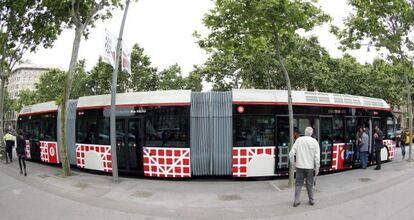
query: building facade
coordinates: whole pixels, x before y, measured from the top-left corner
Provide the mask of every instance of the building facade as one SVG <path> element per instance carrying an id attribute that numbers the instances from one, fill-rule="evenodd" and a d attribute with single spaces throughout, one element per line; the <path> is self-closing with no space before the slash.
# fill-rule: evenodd
<path id="1" fill-rule="evenodd" d="M 33 64 L 29 62 L 21 64 L 12 71 L 12 73 L 8 79 L 7 87 L 7 91 L 11 99 L 17 99 L 21 90 L 35 90 L 35 85 L 40 79 L 41 75 L 56 67 L 41 65 Z M 17 112 L 5 112 L 5 129 L 14 129 L 15 127 L 17 116 Z"/>

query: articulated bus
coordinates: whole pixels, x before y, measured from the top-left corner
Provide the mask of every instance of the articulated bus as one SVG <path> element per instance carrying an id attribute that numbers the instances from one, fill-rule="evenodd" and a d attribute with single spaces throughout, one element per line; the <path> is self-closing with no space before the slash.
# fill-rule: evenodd
<path id="1" fill-rule="evenodd" d="M 186 178 L 201 176 L 266 177 L 288 175 L 289 125 L 287 107 L 287 91 L 279 90 L 235 90 L 228 92 L 193 92 L 185 90 L 174 90 L 117 94 L 116 110 L 116 144 L 118 167 L 121 173 L 153 177 Z M 320 141 L 321 172 L 350 169 L 361 166 L 356 145 L 356 134 L 359 127 L 367 129 L 368 135 L 372 136 L 374 127 L 379 126 L 386 135 L 381 153 L 381 161 L 393 160 L 396 145 L 392 138 L 395 128 L 395 121 L 390 107 L 384 100 L 373 98 L 340 94 L 300 91 L 293 91 L 294 127 L 302 135 L 305 128 L 309 126 L 314 128 L 313 137 Z M 66 142 L 70 164 L 83 169 L 112 173 L 112 157 L 110 143 L 110 95 L 84 97 L 70 101 L 67 111 Z M 23 107 L 18 118 L 18 127 L 23 133 L 26 140 L 26 155 L 29 159 L 46 163 L 57 164 L 61 163 L 60 145 L 57 140 L 60 134 L 60 117 L 57 106 L 52 102 Z M 372 137 L 369 150 L 371 164 L 375 163 L 372 150 Z"/>

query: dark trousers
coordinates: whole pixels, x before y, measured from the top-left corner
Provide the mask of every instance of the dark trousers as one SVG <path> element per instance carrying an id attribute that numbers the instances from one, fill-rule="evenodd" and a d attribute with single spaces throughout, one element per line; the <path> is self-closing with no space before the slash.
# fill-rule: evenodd
<path id="1" fill-rule="evenodd" d="M 9 158 L 11 163 L 12 161 L 12 157 L 13 159 L 12 152 L 12 146 L 6 146 L 6 163 L 8 163 L 8 160 Z"/>
<path id="2" fill-rule="evenodd" d="M 313 169 L 306 169 L 296 168 L 296 173 L 295 192 L 295 199 L 294 203 L 299 203 L 300 201 L 300 196 L 302 187 L 304 183 L 305 180 L 306 182 L 306 187 L 309 199 L 309 201 L 314 201 L 313 190 L 314 178 L 313 173 Z"/>
<path id="3" fill-rule="evenodd" d="M 405 158 L 405 152 L 406 154 L 405 149 L 405 143 L 403 144 L 402 142 L 401 146 L 401 150 L 403 159 Z"/>
<path id="4" fill-rule="evenodd" d="M 377 163 L 376 169 L 381 169 L 381 150 L 377 150 L 376 153 L 376 165 Z"/>
<path id="5" fill-rule="evenodd" d="M 22 164 L 23 166 L 25 175 L 26 173 L 26 169 L 25 156 L 23 155 L 18 155 L 19 157 L 19 161 L 20 173 L 23 173 Z"/>

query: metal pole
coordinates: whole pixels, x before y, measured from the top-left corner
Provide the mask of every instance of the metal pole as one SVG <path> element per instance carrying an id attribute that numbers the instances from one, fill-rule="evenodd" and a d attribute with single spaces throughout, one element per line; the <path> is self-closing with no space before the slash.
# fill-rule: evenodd
<path id="1" fill-rule="evenodd" d="M 117 81 L 118 70 L 120 59 L 121 54 L 120 53 L 122 42 L 122 38 L 127 14 L 129 6 L 130 0 L 127 0 L 122 22 L 117 43 L 116 52 L 116 58 L 114 70 L 112 76 L 112 81 L 111 102 L 110 125 L 110 135 L 111 145 L 112 167 L 113 182 L 119 182 L 118 173 L 117 159 L 116 136 L 116 115 L 115 113 L 116 109 L 115 107 L 116 103 Z"/>

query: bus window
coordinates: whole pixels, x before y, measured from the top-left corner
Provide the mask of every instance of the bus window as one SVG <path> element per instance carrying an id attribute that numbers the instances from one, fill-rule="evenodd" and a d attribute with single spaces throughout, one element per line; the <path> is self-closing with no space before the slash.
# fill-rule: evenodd
<path id="1" fill-rule="evenodd" d="M 288 157 L 289 149 L 289 118 L 287 117 L 278 117 L 277 120 L 277 145 L 276 170 L 287 170 L 289 167 L 289 161 Z"/>
<path id="2" fill-rule="evenodd" d="M 334 143 L 344 143 L 344 139 L 343 132 L 344 131 L 343 126 L 343 118 L 341 117 L 334 117 L 333 120 L 333 139 Z"/>
<path id="3" fill-rule="evenodd" d="M 272 116 L 236 116 L 235 121 L 236 129 L 235 142 L 235 146 L 241 147 L 256 146 L 274 146 L 274 138 L 275 118 Z"/>
<path id="4" fill-rule="evenodd" d="M 295 119 L 295 124 L 297 123 L 296 127 L 295 125 L 295 130 L 296 130 L 301 134 L 299 135 L 303 136 L 305 135 L 304 131 L 305 132 L 306 127 L 311 127 L 313 128 L 313 132 L 312 137 L 315 137 L 313 138 L 318 139 L 318 128 L 316 125 L 316 120 L 313 118 L 297 118 L 299 119 Z"/>
<path id="5" fill-rule="evenodd" d="M 42 117 L 40 124 L 40 140 L 51 141 L 55 141 L 57 140 L 56 133 L 56 118 L 51 115 L 45 115 L 45 117 Z"/>
<path id="6" fill-rule="evenodd" d="M 29 125 L 29 136 L 31 140 L 38 141 L 39 139 L 40 134 L 39 131 L 39 124 L 40 124 L 38 120 L 34 120 L 36 121 L 31 121 Z"/>
<path id="7" fill-rule="evenodd" d="M 353 117 L 354 118 L 346 118 L 345 121 L 345 142 L 344 161 L 345 165 L 348 166 L 352 165 L 357 152 L 356 143 L 357 124 L 357 120 Z"/>
<path id="8" fill-rule="evenodd" d="M 110 119 L 108 118 L 100 118 L 97 127 L 97 131 L 96 144 L 106 145 L 110 145 Z"/>
<path id="9" fill-rule="evenodd" d="M 331 117 L 321 117 L 320 120 L 320 143 L 321 152 L 320 150 L 321 156 L 321 166 L 329 166 L 331 165 L 332 151 L 332 144 L 333 126 L 333 122 Z"/>
<path id="10" fill-rule="evenodd" d="M 77 123 L 77 143 L 91 144 L 95 144 L 97 139 L 97 132 L 96 119 L 94 118 L 89 119 L 85 118 L 81 118 L 83 119 L 79 119 Z"/>
<path id="11" fill-rule="evenodd" d="M 387 138 L 390 139 L 394 139 L 395 137 L 395 133 L 396 129 L 395 127 L 395 123 L 393 119 L 394 118 L 388 117 L 387 120 Z"/>
<path id="12" fill-rule="evenodd" d="M 161 146 L 170 147 L 187 147 L 188 139 L 188 121 L 186 116 L 162 115 L 154 116 L 146 117 L 146 145 L 150 147 L 157 147 Z"/>

